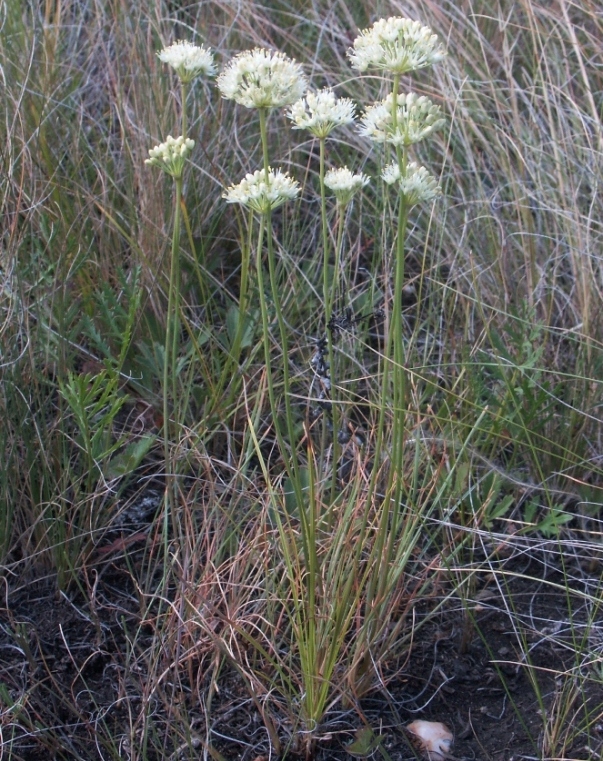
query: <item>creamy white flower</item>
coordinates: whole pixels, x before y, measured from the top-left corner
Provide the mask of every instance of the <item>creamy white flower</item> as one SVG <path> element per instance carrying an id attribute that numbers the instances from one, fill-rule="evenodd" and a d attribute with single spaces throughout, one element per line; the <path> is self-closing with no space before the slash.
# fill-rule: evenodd
<path id="1" fill-rule="evenodd" d="M 269 169 L 267 180 L 265 170 L 258 170 L 253 173 L 248 173 L 241 182 L 228 188 L 222 196 L 229 203 L 239 203 L 261 214 L 266 214 L 289 200 L 295 199 L 299 193 L 299 183 L 280 170 Z"/>
<path id="2" fill-rule="evenodd" d="M 441 188 L 438 184 L 436 178 L 429 173 L 426 168 L 414 162 L 408 164 L 403 177 L 398 163 L 395 162 L 386 166 L 382 173 L 383 180 L 390 185 L 397 184 L 400 193 L 405 197 L 405 201 L 410 207 L 419 203 L 433 200 L 441 194 Z"/>
<path id="3" fill-rule="evenodd" d="M 193 140 L 182 136 L 175 138 L 168 136 L 165 142 L 149 150 L 149 154 L 150 158 L 145 160 L 145 163 L 160 168 L 175 179 L 180 179 L 182 176 L 184 165 L 195 144 Z"/>
<path id="4" fill-rule="evenodd" d="M 373 67 L 399 75 L 434 64 L 442 60 L 446 54 L 444 49 L 438 42 L 437 36 L 433 34 L 430 28 L 408 18 L 392 17 L 386 19 L 380 19 L 371 27 L 362 31 L 356 39 L 348 53 L 352 66 L 362 72 Z"/>
<path id="5" fill-rule="evenodd" d="M 399 94 L 397 99 L 396 120 L 394 125 L 393 111 L 393 94 L 390 93 L 387 98 L 367 108 L 361 120 L 360 134 L 368 137 L 375 142 L 385 142 L 402 146 L 407 146 L 422 140 L 445 123 L 441 115 L 441 108 L 434 104 L 426 96 L 418 96 L 414 93 Z"/>
<path id="6" fill-rule="evenodd" d="M 392 185 L 400 180 L 401 174 L 400 168 L 398 162 L 392 162 L 385 167 L 382 173 L 382 178 L 386 184 Z"/>
<path id="7" fill-rule="evenodd" d="M 340 204 L 346 205 L 358 191 L 369 183 L 369 178 L 362 173 L 353 174 L 347 167 L 328 170 L 324 180 L 326 186 L 332 191 Z"/>
<path id="8" fill-rule="evenodd" d="M 168 64 L 174 68 L 182 82 L 189 83 L 199 75 L 214 76 L 217 72 L 212 52 L 203 46 L 197 46 L 186 41 L 178 41 L 160 51 L 157 55 L 161 61 Z"/>
<path id="9" fill-rule="evenodd" d="M 294 103 L 287 115 L 294 123 L 294 129 L 306 129 L 319 138 L 325 138 L 338 126 L 353 123 L 355 114 L 355 106 L 350 98 L 337 98 L 331 89 L 326 88 L 313 93 L 309 93 L 304 97 Z"/>
<path id="10" fill-rule="evenodd" d="M 259 48 L 241 53 L 232 60 L 218 78 L 217 83 L 222 96 L 227 99 L 231 99 L 248 108 L 264 108 L 289 106 L 303 96 L 307 88 L 307 81 L 299 64 L 281 53 Z"/>

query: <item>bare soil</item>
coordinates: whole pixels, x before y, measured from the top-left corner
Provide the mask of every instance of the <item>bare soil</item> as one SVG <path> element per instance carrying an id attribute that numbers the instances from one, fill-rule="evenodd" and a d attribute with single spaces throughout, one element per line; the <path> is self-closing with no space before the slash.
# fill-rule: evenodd
<path id="1" fill-rule="evenodd" d="M 564 759 L 598 761 L 603 755 L 603 677 L 597 682 L 588 670 L 600 666 L 584 656 L 585 650 L 603 655 L 603 622 L 589 620 L 581 595 L 601 588 L 601 568 L 586 571 L 576 566 L 568 588 L 562 572 L 562 558 L 521 554 L 500 563 L 496 574 L 478 574 L 466 601 L 453 597 L 441 605 L 442 595 L 421 602 L 413 612 L 417 633 L 403 663 L 391 664 L 386 687 L 371 693 L 356 710 L 333 711 L 320 731 L 315 760 L 362 758 L 362 752 L 346 750 L 369 726 L 374 734 L 364 755 L 396 761 L 418 757 L 402 727 L 418 718 L 445 722 L 455 733 L 454 758 L 487 761 L 514 761 L 520 759 Z M 154 631 L 139 618 L 135 585 L 132 581 L 133 557 L 139 551 L 133 543 L 129 556 L 104 557 L 78 590 L 58 594 L 55 579 L 5 580 L 5 593 L 0 612 L 0 759 L 23 761 L 132 758 L 131 748 L 143 735 L 143 701 L 150 705 L 154 723 L 148 748 L 135 756 L 149 760 L 213 757 L 214 761 L 260 761 L 273 757 L 263 721 L 236 673 L 223 668 L 208 720 L 203 714 L 199 697 L 208 686 L 203 674 L 196 674 L 198 688 L 172 695 L 149 695 L 143 655 L 151 643 Z M 180 747 L 175 745 L 173 727 L 183 715 L 194 730 Z M 208 721 L 213 743 L 208 757 L 202 738 L 207 737 Z M 171 716 L 164 708 L 172 700 Z M 600 646 L 592 640 L 601 635 Z"/>

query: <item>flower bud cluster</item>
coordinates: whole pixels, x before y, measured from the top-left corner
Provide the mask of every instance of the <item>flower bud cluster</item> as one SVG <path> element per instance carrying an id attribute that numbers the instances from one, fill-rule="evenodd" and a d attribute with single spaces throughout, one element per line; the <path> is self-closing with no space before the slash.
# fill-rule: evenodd
<path id="1" fill-rule="evenodd" d="M 227 203 L 238 203 L 260 214 L 266 214 L 282 205 L 287 201 L 295 199 L 300 191 L 299 183 L 291 178 L 288 174 L 279 170 L 274 171 L 270 168 L 267 175 L 264 170 L 258 170 L 253 173 L 249 173 L 236 185 L 229 187 L 223 195 Z"/>
<path id="2" fill-rule="evenodd" d="M 441 109 L 425 96 L 419 96 L 412 92 L 407 94 L 398 94 L 394 116 L 394 98 L 391 92 L 385 99 L 367 108 L 361 120 L 360 134 L 365 136 L 377 143 L 388 143 L 401 146 L 408 146 L 422 140 L 445 123 L 441 115 Z"/>
<path id="3" fill-rule="evenodd" d="M 186 41 L 178 41 L 160 51 L 157 55 L 161 61 L 170 65 L 176 72 L 182 83 L 189 83 L 200 75 L 214 76 L 217 72 L 212 52 L 203 46 L 197 46 Z"/>
<path id="4" fill-rule="evenodd" d="M 308 129 L 316 138 L 326 138 L 336 127 L 353 123 L 355 115 L 355 106 L 350 98 L 337 98 L 331 89 L 325 88 L 314 93 L 310 93 L 293 104 L 288 114 L 294 124 L 293 129 Z"/>
<path id="5" fill-rule="evenodd" d="M 390 185 L 397 185 L 399 191 L 405 198 L 406 204 L 410 207 L 422 202 L 428 202 L 433 200 L 441 194 L 441 188 L 438 184 L 436 178 L 429 173 L 426 168 L 414 162 L 409 163 L 403 175 L 398 163 L 394 162 L 386 166 L 382 174 L 383 180 Z"/>
<path id="6" fill-rule="evenodd" d="M 195 144 L 193 140 L 182 136 L 175 138 L 168 136 L 166 141 L 149 150 L 149 154 L 150 158 L 145 161 L 146 164 L 159 167 L 168 174 L 175 179 L 180 179 L 182 176 L 184 165 Z"/>
<path id="7" fill-rule="evenodd" d="M 356 193 L 369 183 L 369 178 L 365 175 L 361 173 L 354 174 L 346 167 L 331 169 L 326 173 L 324 181 L 326 186 L 333 192 L 339 204 L 343 205 L 347 205 Z"/>

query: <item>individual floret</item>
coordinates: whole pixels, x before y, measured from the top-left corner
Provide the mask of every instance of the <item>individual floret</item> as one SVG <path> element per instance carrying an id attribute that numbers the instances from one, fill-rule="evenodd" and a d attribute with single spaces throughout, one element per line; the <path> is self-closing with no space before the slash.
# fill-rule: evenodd
<path id="1" fill-rule="evenodd" d="M 408 18 L 391 17 L 377 21 L 372 27 L 362 31 L 354 41 L 353 46 L 348 53 L 352 66 L 360 71 L 364 71 L 370 68 L 376 68 L 400 75 L 434 64 L 442 60 L 447 55 L 430 28 Z"/>
<path id="2" fill-rule="evenodd" d="M 394 121 L 393 93 L 390 93 L 385 99 L 367 108 L 361 120 L 360 134 L 378 143 L 384 142 L 402 146 L 407 146 L 422 140 L 445 123 L 441 115 L 441 108 L 434 104 L 426 96 L 418 96 L 414 93 L 399 94 L 397 99 L 396 116 Z"/>
<path id="3" fill-rule="evenodd" d="M 294 129 L 307 129 L 318 138 L 326 138 L 336 127 L 352 123 L 355 116 L 355 106 L 350 98 L 337 98 L 331 89 L 326 88 L 313 93 L 308 93 L 305 98 L 301 98 L 293 104 L 288 114 L 289 118 L 294 122 Z"/>
<path id="4" fill-rule="evenodd" d="M 180 179 L 182 176 L 184 165 L 195 144 L 193 140 L 182 136 L 175 138 L 168 136 L 165 142 L 149 150 L 149 154 L 150 158 L 145 160 L 145 163 L 160 168 L 175 179 Z"/>
<path id="5" fill-rule="evenodd" d="M 269 169 L 267 178 L 265 170 L 258 170 L 253 173 L 249 173 L 239 183 L 228 188 L 222 196 L 229 203 L 239 203 L 261 214 L 266 214 L 288 201 L 296 198 L 300 191 L 299 183 L 293 179 L 286 173 L 279 170 L 274 171 Z"/>
<path id="6" fill-rule="evenodd" d="M 347 205 L 356 193 L 369 183 L 369 178 L 362 173 L 353 174 L 346 166 L 341 168 L 331 169 L 326 173 L 324 181 L 326 186 L 333 192 L 339 204 L 343 205 Z"/>
<path id="7" fill-rule="evenodd" d="M 436 178 L 429 173 L 426 168 L 414 162 L 409 163 L 403 177 L 398 163 L 394 162 L 385 167 L 382 174 L 383 181 L 391 185 L 397 184 L 399 190 L 408 206 L 413 206 L 419 203 L 432 201 L 441 194 L 441 188 L 438 184 Z"/>
<path id="8" fill-rule="evenodd" d="M 222 96 L 227 99 L 231 99 L 248 108 L 265 108 L 290 106 L 303 96 L 307 88 L 307 81 L 299 64 L 282 53 L 259 48 L 241 53 L 232 60 L 218 78 L 217 83 Z"/>
<path id="9" fill-rule="evenodd" d="M 203 46 L 197 46 L 186 41 L 178 41 L 160 51 L 157 55 L 161 61 L 168 64 L 174 68 L 178 76 L 183 83 L 188 83 L 200 75 L 215 76 L 217 72 L 212 52 Z"/>

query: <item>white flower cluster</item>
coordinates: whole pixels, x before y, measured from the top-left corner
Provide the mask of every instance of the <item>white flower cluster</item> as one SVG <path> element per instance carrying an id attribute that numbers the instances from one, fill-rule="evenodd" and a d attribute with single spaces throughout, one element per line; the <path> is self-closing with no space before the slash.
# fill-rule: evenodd
<path id="1" fill-rule="evenodd" d="M 236 185 L 229 187 L 223 195 L 228 203 L 239 203 L 261 214 L 266 214 L 289 200 L 295 199 L 299 192 L 299 183 L 280 170 L 269 169 L 267 178 L 265 170 L 258 170 L 253 173 L 248 173 L 243 180 Z"/>
<path id="2" fill-rule="evenodd" d="M 367 108 L 361 120 L 360 134 L 368 137 L 375 142 L 384 142 L 402 146 L 408 146 L 422 140 L 445 123 L 441 116 L 441 109 L 424 96 L 418 96 L 414 93 L 399 94 L 397 98 L 396 119 L 394 120 L 393 93 L 390 93 L 385 99 Z"/>
<path id="3" fill-rule="evenodd" d="M 212 52 L 203 46 L 197 46 L 186 41 L 178 41 L 160 51 L 157 55 L 161 61 L 170 65 L 176 71 L 178 76 L 183 83 L 189 83 L 199 75 L 214 76 L 217 72 Z"/>
<path id="4" fill-rule="evenodd" d="M 338 126 L 353 123 L 355 114 L 355 106 L 350 98 L 337 98 L 331 89 L 325 88 L 314 93 L 310 93 L 293 104 L 288 114 L 289 118 L 294 122 L 294 129 L 307 129 L 318 138 L 325 138 Z"/>
<path id="5" fill-rule="evenodd" d="M 145 160 L 145 163 L 160 168 L 175 179 L 180 179 L 182 176 L 184 165 L 195 144 L 193 140 L 182 136 L 175 138 L 168 136 L 165 142 L 149 150 L 149 154 L 150 158 Z"/>
<path id="6" fill-rule="evenodd" d="M 347 205 L 358 191 L 369 183 L 369 178 L 365 175 L 361 173 L 354 174 L 346 167 L 331 169 L 326 173 L 324 181 L 326 186 L 331 190 L 336 197 L 337 201 L 342 205 Z"/>
<path id="7" fill-rule="evenodd" d="M 231 99 L 248 108 L 265 108 L 289 106 L 303 96 L 307 88 L 307 81 L 299 64 L 282 53 L 259 48 L 241 53 L 232 60 L 218 78 L 217 83 L 222 96 L 227 99 Z"/>
<path id="8" fill-rule="evenodd" d="M 409 162 L 404 176 L 402 176 L 398 163 L 394 162 L 385 167 L 382 174 L 383 180 L 389 185 L 397 184 L 399 191 L 405 197 L 405 201 L 408 206 L 413 206 L 419 203 L 433 200 L 441 194 L 441 188 L 438 184 L 436 178 L 430 174 L 425 167 L 421 166 L 414 162 Z"/>
<path id="9" fill-rule="evenodd" d="M 445 57 L 446 53 L 429 27 L 423 26 L 417 21 L 401 17 L 391 17 L 387 19 L 380 19 L 371 27 L 362 31 L 353 43 L 353 47 L 348 53 L 352 66 L 362 72 L 370 68 L 377 68 L 399 75 L 437 63 Z"/>

